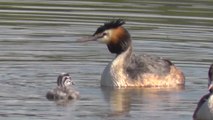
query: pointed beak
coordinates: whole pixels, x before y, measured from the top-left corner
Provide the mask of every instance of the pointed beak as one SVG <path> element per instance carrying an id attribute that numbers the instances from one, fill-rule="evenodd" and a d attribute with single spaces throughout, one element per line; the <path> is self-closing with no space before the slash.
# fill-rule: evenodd
<path id="1" fill-rule="evenodd" d="M 72 80 L 71 75 L 68 79 L 71 81 L 71 85 L 75 85 L 74 81 Z"/>
<path id="2" fill-rule="evenodd" d="M 97 35 L 88 36 L 77 39 L 78 42 L 85 42 L 92 41 L 96 41 L 100 38 L 104 36 L 101 34 L 95 34 Z"/>
<path id="3" fill-rule="evenodd" d="M 74 85 L 76 84 L 72 81 L 72 83 L 70 84 Z"/>
<path id="4" fill-rule="evenodd" d="M 213 82 L 211 82 L 208 87 L 208 90 L 211 92 L 213 92 Z"/>

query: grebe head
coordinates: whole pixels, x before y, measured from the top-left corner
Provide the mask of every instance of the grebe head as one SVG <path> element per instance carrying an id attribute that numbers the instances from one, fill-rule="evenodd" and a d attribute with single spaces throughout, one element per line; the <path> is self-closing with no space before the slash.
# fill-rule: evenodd
<path id="1" fill-rule="evenodd" d="M 61 73 L 58 77 L 57 81 L 57 85 L 61 87 L 67 87 L 73 85 L 74 85 L 74 84 L 69 73 Z"/>
<path id="2" fill-rule="evenodd" d="M 126 23 L 125 22 L 124 20 L 118 19 L 119 20 L 114 20 L 106 23 L 97 28 L 96 32 L 91 36 L 87 37 L 86 37 L 79 39 L 80 42 L 91 41 L 98 41 L 106 44 L 110 52 L 113 53 L 119 54 L 126 50 L 127 50 L 128 47 L 131 46 L 131 42 L 130 35 L 127 30 L 123 27 L 121 26 Z"/>
<path id="3" fill-rule="evenodd" d="M 213 65 L 212 63 L 209 69 L 208 75 L 209 79 L 208 84 L 208 88 L 210 92 L 213 92 Z"/>

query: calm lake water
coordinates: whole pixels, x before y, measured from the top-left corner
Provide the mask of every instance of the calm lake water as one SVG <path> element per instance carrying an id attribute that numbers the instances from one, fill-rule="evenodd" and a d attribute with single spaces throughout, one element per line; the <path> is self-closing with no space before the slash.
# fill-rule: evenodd
<path id="1" fill-rule="evenodd" d="M 0 0 L 0 107 L 0 119 L 17 120 L 42 120 L 76 120 L 80 119 L 93 120 L 105 119 L 110 120 L 141 120 L 188 120 L 192 119 L 192 115 L 198 101 L 207 92 L 207 72 L 213 58 L 213 0 L 205 0 L 201 1 L 197 0 L 181 0 L 177 1 L 167 0 L 119 0 L 115 1 L 111 0 L 107 2 L 103 0 L 59 0 L 25 0 L 21 1 L 13 0 Z M 146 53 L 165 57 L 170 59 L 180 68 L 184 71 L 186 78 L 186 85 L 184 89 L 156 89 L 152 88 L 136 89 L 105 89 L 100 87 L 100 76 L 104 68 L 107 64 L 115 56 L 109 53 L 105 45 L 96 42 L 80 43 L 76 43 L 76 39 L 86 35 L 91 35 L 101 24 L 114 18 L 121 18 L 126 19 L 125 27 L 130 31 L 133 41 L 134 51 L 139 54 Z M 60 72 L 70 72 L 75 83 L 76 89 L 80 92 L 81 96 L 80 100 L 61 105 L 51 101 L 46 100 L 45 96 L 46 92 L 56 86 L 56 79 Z"/>

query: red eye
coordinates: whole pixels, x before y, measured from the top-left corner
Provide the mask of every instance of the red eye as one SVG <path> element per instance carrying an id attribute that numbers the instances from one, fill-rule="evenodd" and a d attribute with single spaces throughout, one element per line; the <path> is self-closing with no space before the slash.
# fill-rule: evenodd
<path id="1" fill-rule="evenodd" d="M 104 32 L 103 35 L 104 36 L 108 34 Z"/>
<path id="2" fill-rule="evenodd" d="M 70 77 L 64 77 L 64 80 L 70 79 Z"/>

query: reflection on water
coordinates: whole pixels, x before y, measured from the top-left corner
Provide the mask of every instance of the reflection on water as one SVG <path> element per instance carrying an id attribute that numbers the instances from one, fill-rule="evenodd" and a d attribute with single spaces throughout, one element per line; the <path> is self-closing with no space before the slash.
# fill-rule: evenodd
<path id="1" fill-rule="evenodd" d="M 110 116 L 129 116 L 131 111 L 131 110 L 135 109 L 135 107 L 140 110 L 151 111 L 153 115 L 154 113 L 155 115 L 159 114 L 158 109 L 159 111 L 162 107 L 162 105 L 170 105 L 174 104 L 175 105 L 179 105 L 173 101 L 176 100 L 178 101 L 178 98 L 174 98 L 174 95 L 179 93 L 183 91 L 184 89 L 183 87 L 175 88 L 150 88 L 118 88 L 120 89 L 114 88 L 106 88 L 104 87 L 100 89 L 102 90 L 105 100 L 109 103 L 110 109 L 109 117 Z M 172 110 L 175 111 L 175 110 L 176 109 Z"/>
<path id="2" fill-rule="evenodd" d="M 118 89 L 106 88 L 102 88 L 102 90 L 104 97 L 107 102 L 109 102 L 111 113 L 109 114 L 113 116 L 116 115 L 114 116 L 124 115 L 128 115 L 128 114 L 130 111 L 131 103 L 130 90 L 128 89 Z"/>
<path id="3" fill-rule="evenodd" d="M 56 105 L 60 106 L 64 106 L 64 107 L 72 105 L 76 100 L 65 100 L 61 99 L 63 100 L 59 100 L 53 101 L 55 100 L 49 100 L 55 103 Z"/>
<path id="4" fill-rule="evenodd" d="M 196 0 L 191 0 L 187 1 L 183 0 L 176 1 L 166 0 L 123 0 L 115 1 L 85 0 L 62 0 L 58 1 L 54 0 L 25 0 L 21 1 L 13 0 L 0 0 L 0 106 L 0 119 L 18 120 L 41 119 L 49 120 L 56 119 L 64 120 L 77 119 L 99 120 L 106 119 L 139 120 L 142 118 L 145 120 L 188 120 L 192 119 L 192 114 L 200 97 L 207 93 L 207 73 L 209 66 L 212 62 L 213 50 L 213 16 L 212 11 L 213 5 L 213 1 L 209 0 L 200 1 Z M 83 44 L 74 42 L 81 36 L 90 35 L 101 25 L 108 20 L 114 18 L 123 18 L 127 20 L 125 26 L 129 31 L 133 40 L 133 46 L 136 53 L 140 54 L 144 53 L 158 55 L 169 59 L 182 69 L 186 76 L 186 84 L 185 89 L 177 90 L 179 89 L 151 89 L 147 88 L 141 89 L 104 89 L 100 88 L 100 75 L 106 65 L 114 56 L 109 53 L 104 45 L 97 43 L 85 43 Z M 63 106 L 57 104 L 46 100 L 45 96 L 46 92 L 54 86 L 57 75 L 62 72 L 70 72 L 72 77 L 76 84 L 77 89 L 81 94 L 80 100 L 74 101 Z"/>

